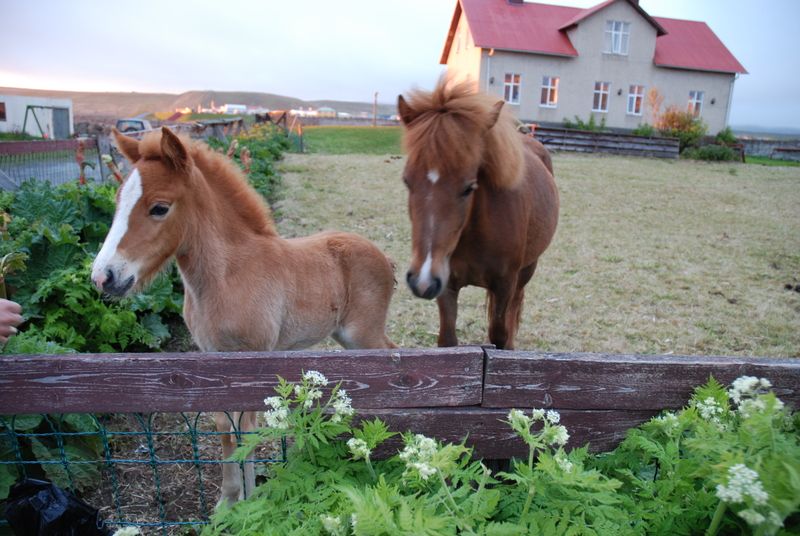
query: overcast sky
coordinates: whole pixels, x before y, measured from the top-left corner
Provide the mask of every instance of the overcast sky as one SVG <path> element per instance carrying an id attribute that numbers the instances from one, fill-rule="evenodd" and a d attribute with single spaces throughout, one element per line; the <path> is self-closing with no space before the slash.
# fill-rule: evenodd
<path id="1" fill-rule="evenodd" d="M 89 91 L 133 91 L 177 94 L 192 90 L 243 91 L 265 92 L 311 100 L 324 99 L 371 102 L 376 91 L 380 103 L 396 103 L 397 95 L 413 87 L 432 88 L 444 68 L 438 62 L 457 0 L 190 0 L 137 0 L 129 3 L 112 0 L 0 0 L 0 86 Z M 705 21 L 750 74 L 741 76 L 735 85 L 730 124 L 800 128 L 800 31 L 800 0 L 641 0 L 640 5 L 652 16 Z M 542 0 L 547 3 L 586 8 L 603 0 Z"/>

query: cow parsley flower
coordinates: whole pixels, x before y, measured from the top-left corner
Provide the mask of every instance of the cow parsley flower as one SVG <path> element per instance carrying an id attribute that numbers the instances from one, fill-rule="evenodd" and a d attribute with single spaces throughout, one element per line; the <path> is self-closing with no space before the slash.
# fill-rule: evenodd
<path id="1" fill-rule="evenodd" d="M 546 413 L 546 418 L 550 423 L 554 424 L 558 424 L 560 421 L 560 414 L 557 412 L 553 410 L 548 410 Z"/>
<path id="2" fill-rule="evenodd" d="M 327 385 L 328 381 L 324 375 L 317 371 L 306 371 L 303 375 L 303 379 L 309 382 L 313 386 L 323 386 Z"/>
<path id="3" fill-rule="evenodd" d="M 346 394 L 346 390 L 340 390 L 334 395 L 334 399 L 332 402 L 334 410 L 334 414 L 331 419 L 331 422 L 338 423 L 342 421 L 344 417 L 347 417 L 353 415 L 355 410 L 351 406 L 352 401 Z"/>
<path id="4" fill-rule="evenodd" d="M 140 535 L 141 533 L 138 528 L 129 526 L 125 527 L 119 529 L 113 533 L 113 536 L 133 536 Z"/>
<path id="5" fill-rule="evenodd" d="M 516 409 L 512 409 L 509 413 L 508 418 L 511 425 L 513 429 L 518 430 L 526 430 L 530 424 L 531 419 L 525 415 L 522 411 Z"/>
<path id="6" fill-rule="evenodd" d="M 334 517 L 327 515 L 321 515 L 320 518 L 322 522 L 324 529 L 328 532 L 332 534 L 339 534 L 342 530 L 342 523 L 340 517 Z"/>
<path id="7" fill-rule="evenodd" d="M 566 473 L 568 473 L 573 469 L 574 464 L 566 458 L 562 456 L 556 456 L 555 459 L 560 468 Z"/>
<path id="8" fill-rule="evenodd" d="M 752 509 L 745 509 L 738 512 L 738 515 L 746 521 L 750 525 L 758 525 L 767 520 L 763 515 Z"/>
<path id="9" fill-rule="evenodd" d="M 367 443 L 362 439 L 354 438 L 348 440 L 347 444 L 352 454 L 357 457 L 369 458 L 371 454 L 370 450 Z"/>
<path id="10" fill-rule="evenodd" d="M 701 417 L 707 421 L 719 424 L 720 422 L 719 416 L 724 413 L 723 407 L 719 405 L 713 397 L 707 397 L 704 401 L 696 403 L 696 407 Z"/>
<path id="11" fill-rule="evenodd" d="M 275 396 L 264 399 L 265 405 L 273 407 L 273 409 L 266 411 L 264 415 L 268 426 L 274 428 L 285 430 L 290 428 L 290 424 L 288 421 L 290 414 L 290 409 L 286 400 L 280 397 Z"/>
<path id="12" fill-rule="evenodd" d="M 752 376 L 743 376 L 738 378 L 732 383 L 732 387 L 729 391 L 729 396 L 736 404 L 740 404 L 744 399 L 755 397 L 761 389 L 769 389 L 772 385 L 768 379 L 764 378 L 759 379 Z"/>
<path id="13" fill-rule="evenodd" d="M 727 485 L 718 484 L 716 493 L 717 497 L 724 501 L 732 504 L 745 502 L 747 496 L 752 498 L 754 504 L 758 506 L 762 506 L 766 505 L 769 499 L 769 495 L 764 489 L 757 472 L 743 464 L 736 464 L 729 468 Z"/>
<path id="14" fill-rule="evenodd" d="M 562 426 L 555 427 L 555 432 L 552 439 L 553 444 L 564 445 L 568 442 L 570 436 L 569 435 L 566 427 Z"/>

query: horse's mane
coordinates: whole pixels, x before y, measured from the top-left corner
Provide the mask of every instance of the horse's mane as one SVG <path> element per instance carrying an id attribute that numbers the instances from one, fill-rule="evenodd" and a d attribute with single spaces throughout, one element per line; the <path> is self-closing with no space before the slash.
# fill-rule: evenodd
<path id="1" fill-rule="evenodd" d="M 524 167 L 524 138 L 516 129 L 515 120 L 505 105 L 495 125 L 484 134 L 486 125 L 490 122 L 492 107 L 498 103 L 498 97 L 475 90 L 473 84 L 467 82 L 453 83 L 444 75 L 433 91 L 413 90 L 407 95 L 407 102 L 416 117 L 404 129 L 403 144 L 411 160 L 416 161 L 428 169 L 436 169 L 441 172 L 454 171 L 463 168 L 465 162 L 477 163 L 482 170 L 490 186 L 503 189 L 515 187 L 522 178 Z"/>
<path id="2" fill-rule="evenodd" d="M 261 195 L 251 186 L 246 177 L 236 164 L 224 155 L 213 151 L 205 142 L 190 139 L 187 135 L 179 135 L 181 141 L 186 148 L 194 164 L 200 171 L 205 178 L 210 187 L 235 208 L 237 213 L 243 214 L 245 223 L 258 233 L 264 232 L 271 233 L 276 232 L 270 209 Z M 161 158 L 161 136 L 143 136 L 139 150 L 143 158 L 154 157 Z"/>

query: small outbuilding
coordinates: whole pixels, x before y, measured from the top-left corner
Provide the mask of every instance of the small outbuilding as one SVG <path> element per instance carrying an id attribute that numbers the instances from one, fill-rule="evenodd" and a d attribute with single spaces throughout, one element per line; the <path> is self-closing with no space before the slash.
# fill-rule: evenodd
<path id="1" fill-rule="evenodd" d="M 74 131 L 72 99 L 58 99 L 0 94 L 0 132 L 19 133 L 25 133 L 32 136 L 54 139 L 69 139 Z"/>

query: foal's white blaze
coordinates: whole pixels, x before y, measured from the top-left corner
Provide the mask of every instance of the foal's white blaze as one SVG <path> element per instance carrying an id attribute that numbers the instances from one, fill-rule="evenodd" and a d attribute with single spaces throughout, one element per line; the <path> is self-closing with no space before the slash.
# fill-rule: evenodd
<path id="1" fill-rule="evenodd" d="M 428 172 L 427 176 L 428 180 L 433 184 L 436 184 L 440 177 L 440 176 L 437 170 L 433 169 L 432 169 Z"/>
<path id="2" fill-rule="evenodd" d="M 420 270 L 419 282 L 426 282 L 426 287 L 430 286 L 430 282 L 432 281 L 431 273 L 432 259 L 432 254 L 429 252 L 424 263 Z"/>
<path id="3" fill-rule="evenodd" d="M 120 242 L 127 232 L 129 219 L 134 207 L 142 195 L 142 187 L 141 178 L 138 171 L 135 167 L 125 182 L 120 188 L 119 202 L 112 223 L 111 228 L 104 243 L 93 264 L 92 279 L 96 284 L 105 280 L 105 268 L 115 255 Z"/>

